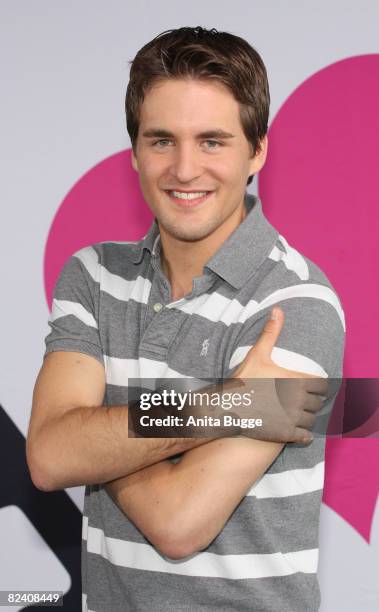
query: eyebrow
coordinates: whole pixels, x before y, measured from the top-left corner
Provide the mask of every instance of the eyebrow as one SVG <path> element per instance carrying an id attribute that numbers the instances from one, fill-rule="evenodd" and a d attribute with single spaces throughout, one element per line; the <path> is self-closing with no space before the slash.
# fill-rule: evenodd
<path id="1" fill-rule="evenodd" d="M 234 137 L 236 136 L 221 129 L 213 129 L 215 130 L 210 130 L 199 133 L 196 136 L 197 139 L 202 139 L 221 138 L 225 139 Z M 164 138 L 172 138 L 175 136 L 172 132 L 162 129 L 156 129 L 152 128 L 143 132 L 142 136 L 146 138 L 157 138 L 155 137 Z"/>

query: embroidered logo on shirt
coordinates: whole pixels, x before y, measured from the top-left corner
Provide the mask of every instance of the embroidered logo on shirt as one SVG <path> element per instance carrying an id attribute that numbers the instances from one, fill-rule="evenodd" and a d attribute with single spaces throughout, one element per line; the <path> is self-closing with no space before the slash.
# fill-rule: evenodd
<path id="1" fill-rule="evenodd" d="M 200 356 L 206 356 L 208 351 L 209 345 L 209 338 L 208 338 L 204 340 L 202 344 L 202 348 L 200 354 Z"/>

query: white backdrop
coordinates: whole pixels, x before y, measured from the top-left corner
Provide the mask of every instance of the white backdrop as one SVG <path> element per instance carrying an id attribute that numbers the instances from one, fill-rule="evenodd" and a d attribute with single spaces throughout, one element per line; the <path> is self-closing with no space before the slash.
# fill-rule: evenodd
<path id="1" fill-rule="evenodd" d="M 317 70 L 346 57 L 379 52 L 379 4 L 374 0 L 359 3 L 348 0 L 320 0 L 316 2 L 293 0 L 264 2 L 252 0 L 175 2 L 166 0 L 130 2 L 89 0 L 56 2 L 47 1 L 18 2 L 2 0 L 0 5 L 1 85 L 1 128 L 2 178 L 0 182 L 2 286 L 0 328 L 2 345 L 0 376 L 0 402 L 17 429 L 25 438 L 29 421 L 32 390 L 44 350 L 48 312 L 44 291 L 43 256 L 50 225 L 63 198 L 81 176 L 101 160 L 131 146 L 125 126 L 124 97 L 129 73 L 128 62 L 140 47 L 161 31 L 185 25 L 211 27 L 232 32 L 246 38 L 261 54 L 268 70 L 272 100 L 270 121 L 294 89 Z M 374 568 L 378 566 L 378 521 L 373 527 L 370 545 L 332 509 L 322 505 L 320 576 L 322 591 L 322 612 L 371 612 L 378 609 L 378 591 L 374 584 Z M 0 589 L 52 588 L 68 591 L 71 581 L 70 574 L 16 502 L 0 507 Z M 81 510 L 84 488 L 66 490 L 76 506 Z"/>

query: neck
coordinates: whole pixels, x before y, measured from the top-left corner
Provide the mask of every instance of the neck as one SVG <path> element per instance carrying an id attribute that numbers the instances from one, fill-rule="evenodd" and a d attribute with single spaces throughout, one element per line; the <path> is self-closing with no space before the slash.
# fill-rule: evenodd
<path id="1" fill-rule="evenodd" d="M 171 287 L 171 297 L 174 302 L 192 291 L 192 284 L 194 278 L 202 275 L 204 266 L 245 218 L 247 213 L 244 207 L 237 215 L 233 215 L 210 235 L 200 240 L 192 241 L 183 241 L 172 236 L 166 233 L 164 228 L 160 227 L 160 231 L 162 251 L 162 268 L 170 283 Z"/>

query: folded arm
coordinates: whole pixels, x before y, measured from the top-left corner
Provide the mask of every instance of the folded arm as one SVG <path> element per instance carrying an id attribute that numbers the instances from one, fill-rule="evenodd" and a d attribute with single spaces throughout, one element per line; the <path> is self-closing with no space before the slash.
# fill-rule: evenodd
<path id="1" fill-rule="evenodd" d="M 283 444 L 253 440 L 243 437 L 218 439 L 186 452 L 178 463 L 174 464 L 167 460 L 163 461 L 122 478 L 107 483 L 106 488 L 117 504 L 156 548 L 165 555 L 171 558 L 182 558 L 204 549 L 220 532 L 232 513 L 251 487 L 265 472 L 283 448 Z"/>
<path id="2" fill-rule="evenodd" d="M 106 488 L 119 506 L 153 544 L 162 552 L 171 558 L 181 558 L 206 548 L 219 533 L 239 503 L 256 481 L 264 474 L 283 448 L 284 444 L 246 438 L 242 436 L 238 438 L 226 438 L 209 442 L 204 446 L 188 450 L 177 465 L 164 461 L 130 475 L 107 484 Z M 281 332 L 279 347 L 277 342 L 271 353 L 273 362 L 280 366 L 319 376 L 340 376 L 344 342 L 344 330 L 338 309 L 326 302 L 307 302 L 305 306 L 293 299 L 285 302 L 282 309 L 286 311 L 286 324 Z M 263 327 L 252 324 L 241 336 L 238 344 L 245 354 L 257 341 Z M 232 370 L 243 358 L 241 349 L 238 361 L 233 356 L 224 375 L 230 376 Z M 314 336 L 318 338 L 317 344 L 313 340 Z"/>

